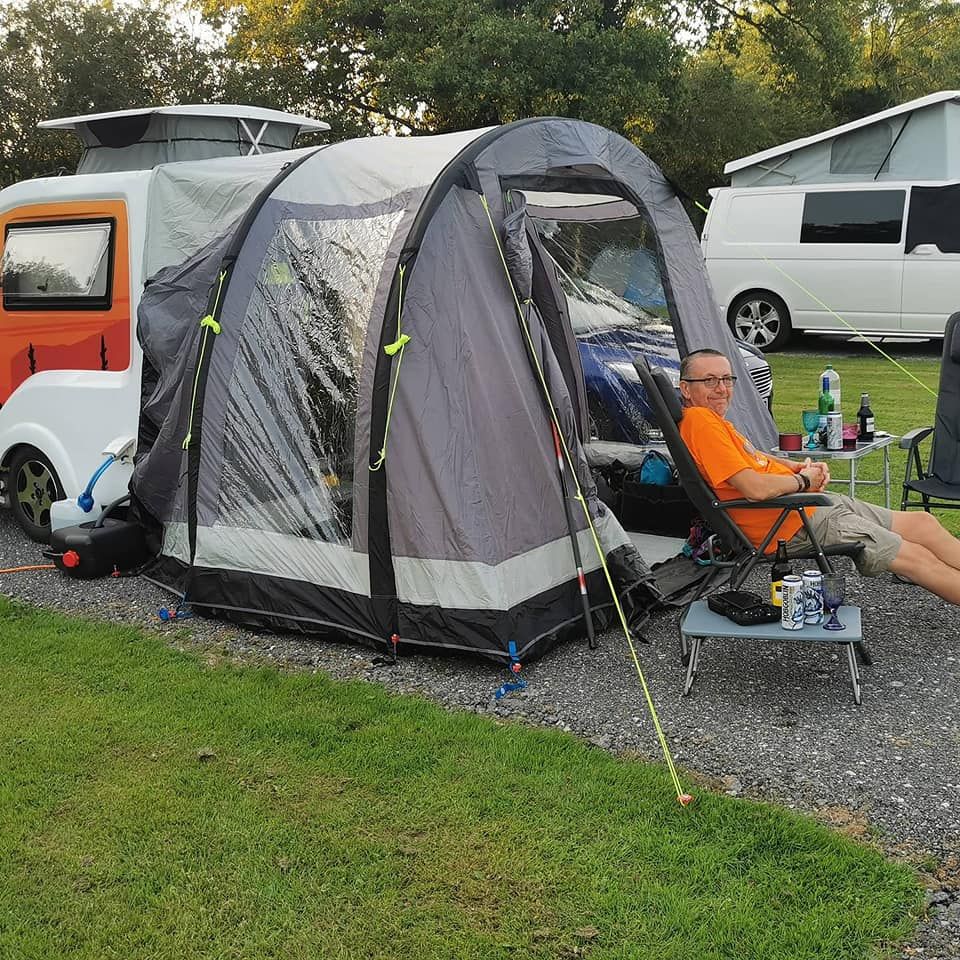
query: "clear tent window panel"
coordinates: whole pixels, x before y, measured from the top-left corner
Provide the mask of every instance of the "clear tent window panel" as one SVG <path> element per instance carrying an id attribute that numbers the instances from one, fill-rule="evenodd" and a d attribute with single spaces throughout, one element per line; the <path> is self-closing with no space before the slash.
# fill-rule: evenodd
<path id="1" fill-rule="evenodd" d="M 376 290 L 387 250 L 403 213 L 399 211 L 359 219 L 283 221 L 268 245 L 247 310 L 233 372 L 224 429 L 223 466 L 217 515 L 220 524 L 349 545 L 352 534 L 353 447 L 360 367 Z"/>

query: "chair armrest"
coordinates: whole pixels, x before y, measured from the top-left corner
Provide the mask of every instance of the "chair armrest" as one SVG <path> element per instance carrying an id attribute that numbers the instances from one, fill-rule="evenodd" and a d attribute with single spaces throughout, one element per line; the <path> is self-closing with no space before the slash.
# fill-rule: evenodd
<path id="1" fill-rule="evenodd" d="M 917 446 L 929 435 L 933 432 L 933 427 L 925 427 L 923 428 L 917 428 L 908 432 L 901 437 L 899 444 L 899 449 L 909 450 Z"/>
<path id="2" fill-rule="evenodd" d="M 713 501 L 716 507 L 726 510 L 732 508 L 758 508 L 785 507 L 793 509 L 801 507 L 830 506 L 833 501 L 828 495 L 821 493 L 799 493 L 759 501 L 740 499 L 724 501 Z"/>

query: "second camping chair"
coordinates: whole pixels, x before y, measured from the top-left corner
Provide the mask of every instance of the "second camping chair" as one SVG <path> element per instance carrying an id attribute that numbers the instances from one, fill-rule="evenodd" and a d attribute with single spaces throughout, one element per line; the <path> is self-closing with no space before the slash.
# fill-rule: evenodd
<path id="1" fill-rule="evenodd" d="M 741 500 L 720 501 L 703 478 L 681 436 L 678 428 L 683 412 L 678 393 L 661 368 L 651 369 L 644 358 L 636 357 L 634 364 L 677 470 L 680 482 L 705 522 L 722 543 L 726 551 L 712 550 L 710 563 L 733 567 L 730 588 L 738 591 L 757 562 L 772 561 L 773 555 L 767 555 L 766 550 L 791 512 L 798 513 L 811 545 L 809 549 L 791 553 L 790 559 L 813 560 L 824 574 L 834 573 L 828 558 L 832 556 L 856 557 L 863 549 L 863 544 L 858 543 L 822 548 L 813 531 L 805 508 L 829 505 L 830 499 L 822 493 L 800 493 L 759 501 Z M 755 546 L 729 516 L 729 508 L 765 509 L 780 508 L 781 512 L 759 547 Z"/>
<path id="2" fill-rule="evenodd" d="M 954 313 L 947 321 L 944 338 L 934 426 L 920 428 L 910 431 L 901 438 L 900 448 L 908 451 L 902 494 L 901 510 L 919 507 L 928 512 L 932 509 L 960 509 L 960 313 Z M 926 471 L 923 467 L 920 454 L 920 444 L 932 434 L 931 446 Z M 921 499 L 911 498 L 918 493 Z"/>

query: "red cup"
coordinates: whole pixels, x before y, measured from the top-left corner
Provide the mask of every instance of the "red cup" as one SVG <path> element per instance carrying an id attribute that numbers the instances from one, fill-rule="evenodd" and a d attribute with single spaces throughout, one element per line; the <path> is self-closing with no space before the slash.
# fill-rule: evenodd
<path id="1" fill-rule="evenodd" d="M 802 449 L 802 435 L 798 433 L 780 433 L 778 441 L 779 449 L 785 451 L 798 451 Z"/>
<path id="2" fill-rule="evenodd" d="M 851 424 L 844 424 L 842 428 L 842 446 L 844 450 L 855 450 L 859 431 L 858 424 L 855 423 Z"/>

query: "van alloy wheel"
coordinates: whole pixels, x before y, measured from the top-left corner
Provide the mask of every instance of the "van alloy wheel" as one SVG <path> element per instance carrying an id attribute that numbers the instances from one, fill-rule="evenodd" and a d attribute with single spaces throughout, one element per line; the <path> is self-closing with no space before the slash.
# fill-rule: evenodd
<path id="1" fill-rule="evenodd" d="M 11 493 L 11 504 L 16 521 L 32 540 L 46 543 L 50 530 L 50 514 L 52 503 L 62 497 L 62 491 L 57 476 L 49 462 L 39 451 L 27 448 L 16 455 L 11 463 L 8 486 Z"/>
<path id="2" fill-rule="evenodd" d="M 753 293 L 740 296 L 734 303 L 731 310 L 731 326 L 736 338 L 763 351 L 773 351 L 784 347 L 792 331 L 788 311 L 783 301 L 772 293 Z"/>

